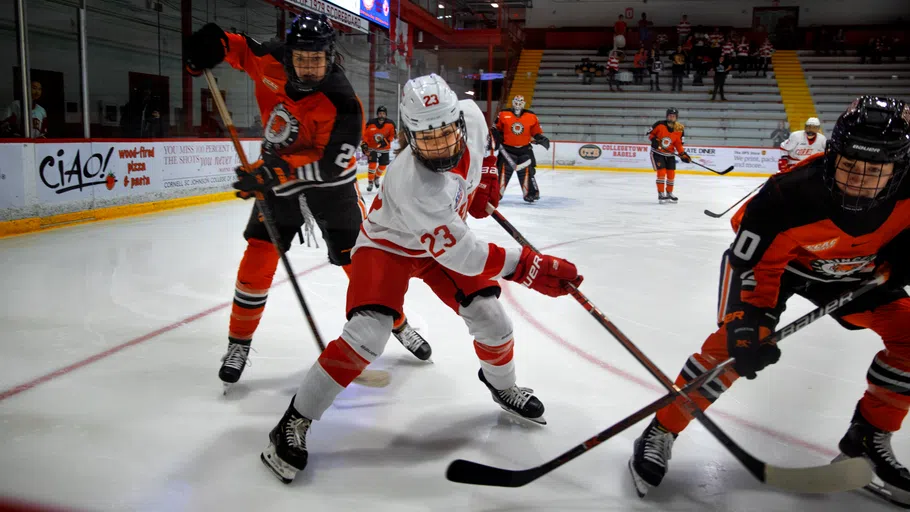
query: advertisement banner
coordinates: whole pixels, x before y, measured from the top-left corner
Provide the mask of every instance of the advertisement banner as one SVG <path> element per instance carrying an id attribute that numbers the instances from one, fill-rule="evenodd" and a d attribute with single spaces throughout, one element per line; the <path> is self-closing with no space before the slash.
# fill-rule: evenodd
<path id="1" fill-rule="evenodd" d="M 388 29 L 390 24 L 389 14 L 390 10 L 389 0 L 358 0 L 359 4 L 359 15 L 383 27 Z"/>
<path id="2" fill-rule="evenodd" d="M 93 143 L 40 143 L 35 145 L 35 172 L 37 176 L 37 199 L 40 204 L 53 204 L 80 201 L 92 201 L 96 189 L 112 191 L 116 183 L 116 176 L 122 173 L 115 173 L 111 166 L 114 150 L 112 144 L 103 150 L 99 144 L 99 152 L 93 152 Z"/>
<path id="3" fill-rule="evenodd" d="M 220 140 L 212 141 L 190 141 L 186 142 L 174 141 L 156 144 L 161 148 L 160 174 L 163 190 L 206 188 L 216 187 L 227 188 L 236 179 L 234 169 L 242 164 L 231 142 Z M 247 152 L 248 159 L 254 162 L 258 155 L 258 150 L 254 153 Z"/>
<path id="4" fill-rule="evenodd" d="M 25 206 L 25 175 L 22 171 L 24 156 L 24 151 L 29 150 L 30 146 L 25 144 L 0 144 L 0 209 L 21 208 Z"/>
<path id="5" fill-rule="evenodd" d="M 624 169 L 637 170 L 652 169 L 651 160 L 651 147 L 646 144 L 600 143 L 562 142 L 557 140 L 552 147 L 552 164 L 535 151 L 539 166 L 552 166 L 563 169 L 571 168 L 590 169 Z M 735 167 L 733 173 L 772 174 L 777 173 L 777 161 L 781 152 L 776 148 L 721 147 L 699 146 L 687 146 L 686 150 L 693 160 L 705 166 L 718 170 L 725 169 L 731 165 Z M 677 161 L 677 169 L 682 170 L 711 173 L 696 165 Z"/>

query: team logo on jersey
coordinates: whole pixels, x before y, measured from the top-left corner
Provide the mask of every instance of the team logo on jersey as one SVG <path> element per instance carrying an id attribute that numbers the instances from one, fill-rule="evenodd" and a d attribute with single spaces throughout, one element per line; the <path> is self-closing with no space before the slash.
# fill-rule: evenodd
<path id="1" fill-rule="evenodd" d="M 273 81 L 266 77 L 262 77 L 262 82 L 274 92 L 276 92 L 279 90 L 279 86 Z"/>
<path id="2" fill-rule="evenodd" d="M 871 270 L 871 265 L 875 258 L 875 255 L 869 255 L 852 258 L 837 258 L 829 260 L 815 260 L 811 262 L 811 268 L 817 272 L 833 277 L 838 278 L 849 276 L 864 270 Z"/>
<path id="3" fill-rule="evenodd" d="M 511 125 L 511 130 L 513 134 L 518 135 L 524 133 L 525 129 L 525 128 L 522 123 L 518 122 L 516 122 Z"/>
<path id="4" fill-rule="evenodd" d="M 581 158 L 588 160 L 596 160 L 601 156 L 602 152 L 601 148 L 599 146 L 592 144 L 587 144 L 580 147 L 578 153 Z"/>
<path id="5" fill-rule="evenodd" d="M 297 140 L 299 129 L 299 122 L 283 105 L 279 104 L 273 110 L 268 119 L 265 130 L 263 146 L 268 149 L 285 149 Z"/>
<path id="6" fill-rule="evenodd" d="M 824 251 L 832 248 L 838 243 L 839 239 L 838 237 L 820 243 L 802 247 L 809 252 L 813 252 L 815 253 Z"/>
<path id="7" fill-rule="evenodd" d="M 374 137 L 374 142 L 378 143 L 376 144 L 380 144 L 384 141 L 384 137 L 380 134 L 375 134 Z"/>
<path id="8" fill-rule="evenodd" d="M 661 148 L 665 149 L 669 148 L 672 144 L 672 142 L 671 138 L 667 137 L 663 137 L 660 142 Z"/>

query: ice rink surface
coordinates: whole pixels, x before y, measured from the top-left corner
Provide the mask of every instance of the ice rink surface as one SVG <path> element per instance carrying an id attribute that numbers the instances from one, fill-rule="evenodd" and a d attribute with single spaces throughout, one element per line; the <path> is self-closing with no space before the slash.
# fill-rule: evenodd
<path id="1" fill-rule="evenodd" d="M 243 380 L 224 398 L 217 373 L 224 350 L 236 269 L 246 245 L 241 235 L 252 203 L 233 201 L 171 212 L 79 226 L 1 240 L 3 298 L 0 382 L 0 495 L 81 510 L 152 511 L 607 511 L 871 511 L 896 509 L 861 492 L 822 496 L 791 495 L 762 486 L 699 425 L 693 424 L 676 442 L 669 472 L 662 486 L 641 500 L 634 493 L 626 463 L 644 422 L 525 488 L 501 489 L 454 484 L 443 478 L 447 464 L 456 457 L 516 469 L 534 466 L 565 451 L 662 395 L 656 381 L 571 298 L 550 299 L 511 283 L 505 284 L 502 299 L 515 324 L 518 385 L 532 387 L 546 406 L 547 426 L 518 423 L 502 412 L 476 377 L 478 365 L 465 324 L 419 281 L 413 281 L 404 306 L 411 322 L 432 343 L 434 364 L 419 363 L 392 338 L 374 368 L 390 371 L 393 383 L 384 390 L 350 386 L 309 434 L 310 464 L 291 486 L 282 485 L 259 461 L 259 454 L 317 351 L 283 269 L 278 272 Z M 719 259 L 733 237 L 728 218 L 711 219 L 702 210 L 721 211 L 761 182 L 756 178 L 679 175 L 677 205 L 657 205 L 653 173 L 538 172 L 543 198 L 535 205 L 524 204 L 514 182 L 500 209 L 536 246 L 576 263 L 586 278 L 582 290 L 672 378 L 714 328 Z M 848 332 L 827 318 L 782 343 L 783 358 L 754 381 L 739 381 L 709 414 L 749 451 L 778 466 L 819 465 L 832 458 L 865 385 L 865 370 L 882 343 L 872 332 Z M 327 265 L 324 249 L 295 245 L 289 256 L 325 339 L 335 339 L 343 326 L 346 279 L 341 269 Z M 480 237 L 506 245 L 515 244 L 491 218 L 469 221 Z M 896 453 L 910 463 L 910 439 L 899 432 L 893 440 Z M 810 304 L 795 297 L 783 319 L 784 323 L 809 310 Z"/>

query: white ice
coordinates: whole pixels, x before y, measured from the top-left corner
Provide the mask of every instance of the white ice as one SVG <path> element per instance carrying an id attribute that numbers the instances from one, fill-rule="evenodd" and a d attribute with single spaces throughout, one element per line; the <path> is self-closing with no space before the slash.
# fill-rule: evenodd
<path id="1" fill-rule="evenodd" d="M 259 454 L 317 351 L 289 284 L 275 284 L 253 345 L 252 364 L 227 398 L 216 375 L 224 349 L 236 268 L 245 246 L 241 233 L 252 204 L 234 201 L 172 212 L 73 227 L 0 240 L 0 278 L 3 288 L 0 394 L 135 339 L 130 346 L 0 400 L 0 495 L 83 510 L 152 511 L 284 511 L 288 510 L 493 511 L 669 510 L 768 511 L 890 510 L 894 508 L 860 492 L 821 496 L 791 495 L 762 486 L 697 423 L 679 436 L 665 483 L 642 500 L 634 494 L 626 463 L 645 421 L 525 488 L 502 489 L 454 484 L 443 477 L 447 464 L 458 457 L 510 468 L 528 468 L 554 457 L 662 395 L 655 380 L 571 298 L 550 299 L 513 284 L 506 284 L 502 299 L 515 324 L 519 385 L 533 387 L 547 407 L 545 428 L 510 421 L 476 377 L 478 365 L 466 327 L 424 284 L 413 280 L 405 311 L 434 347 L 434 364 L 419 363 L 392 338 L 374 368 L 390 371 L 393 383 L 385 390 L 350 386 L 310 432 L 310 464 L 291 486 L 282 485 L 259 461 Z M 678 176 L 678 205 L 657 205 L 653 174 L 540 171 L 541 201 L 531 206 L 522 202 L 514 182 L 500 209 L 537 246 L 574 261 L 586 276 L 582 290 L 672 378 L 714 328 L 719 256 L 733 238 L 728 220 L 705 217 L 703 209 L 723 210 L 759 183 L 757 178 Z M 739 381 L 709 413 L 751 453 L 782 466 L 820 465 L 831 459 L 865 385 L 865 370 L 882 343 L 873 333 L 844 331 L 832 319 L 824 319 L 782 344 L 783 358 L 754 381 Z M 346 278 L 340 269 L 326 265 L 325 250 L 297 246 L 289 254 L 304 290 L 326 340 L 335 339 L 343 325 Z M 492 219 L 470 222 L 480 237 L 508 245 L 515 244 Z M 910 440 L 900 432 L 893 441 L 897 454 L 910 463 Z M 808 302 L 793 298 L 785 322 L 810 309 Z"/>

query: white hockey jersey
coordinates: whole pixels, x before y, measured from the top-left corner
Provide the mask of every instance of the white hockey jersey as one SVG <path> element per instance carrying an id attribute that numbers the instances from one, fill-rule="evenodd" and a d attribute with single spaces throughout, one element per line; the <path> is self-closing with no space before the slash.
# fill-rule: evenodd
<path id="1" fill-rule="evenodd" d="M 809 143 L 808 139 L 804 130 L 791 133 L 788 139 L 781 143 L 780 148 L 784 153 L 782 157 L 787 157 L 791 166 L 802 160 L 815 154 L 825 152 L 826 137 L 820 133 L 817 134 L 814 142 Z"/>
<path id="2" fill-rule="evenodd" d="M 407 257 L 422 258 L 432 257 L 441 265 L 457 273 L 470 276 L 481 275 L 494 279 L 513 273 L 521 253 L 520 249 L 507 249 L 478 240 L 465 222 L 470 201 L 479 182 L 489 133 L 483 113 L 471 99 L 459 101 L 464 114 L 467 131 L 467 148 L 458 166 L 450 171 L 441 173 L 429 170 L 413 157 L 411 148 L 407 146 L 389 166 L 379 192 L 373 201 L 352 253 L 363 247 L 371 247 Z"/>

